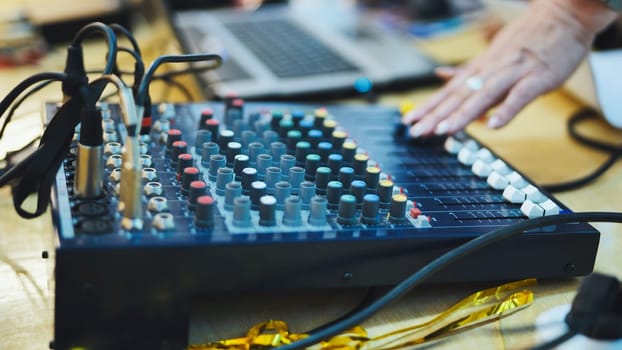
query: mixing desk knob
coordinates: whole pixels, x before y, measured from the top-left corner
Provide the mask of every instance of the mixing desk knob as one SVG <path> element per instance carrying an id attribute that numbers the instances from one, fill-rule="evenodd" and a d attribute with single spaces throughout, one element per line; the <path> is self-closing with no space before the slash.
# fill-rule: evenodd
<path id="1" fill-rule="evenodd" d="M 521 205 L 521 212 L 529 218 L 532 218 L 544 216 L 555 215 L 559 214 L 560 210 L 559 206 L 556 203 L 549 199 L 541 203 L 536 203 L 528 199 Z"/>
<path id="2" fill-rule="evenodd" d="M 526 194 L 524 192 L 510 184 L 505 189 L 503 193 L 503 197 L 508 201 L 511 203 L 522 203 L 524 202 L 526 198 Z"/>
<path id="3" fill-rule="evenodd" d="M 352 164 L 357 150 L 357 145 L 355 142 L 351 141 L 347 141 L 343 143 L 342 151 L 343 161 L 348 164 Z"/>
<path id="4" fill-rule="evenodd" d="M 211 196 L 208 195 L 198 196 L 196 205 L 194 222 L 197 227 L 202 228 L 206 228 L 214 226 L 214 221 L 216 202 Z"/>
<path id="5" fill-rule="evenodd" d="M 415 219 L 414 224 L 416 228 L 430 228 L 431 226 L 429 219 L 426 215 L 418 215 Z"/>
<path id="6" fill-rule="evenodd" d="M 355 225 L 358 221 L 356 214 L 356 199 L 354 196 L 347 194 L 340 196 L 339 205 L 337 218 L 337 222 L 343 225 Z"/>
<path id="7" fill-rule="evenodd" d="M 196 209 L 197 199 L 201 196 L 207 194 L 207 185 L 204 181 L 198 180 L 190 183 L 190 188 L 188 198 L 188 208 L 192 211 Z"/>
<path id="8" fill-rule="evenodd" d="M 160 196 L 156 196 L 149 199 L 147 206 L 148 210 L 152 212 L 162 212 L 168 210 L 168 206 L 166 198 Z"/>
<path id="9" fill-rule="evenodd" d="M 506 188 L 509 184 L 509 183 L 508 179 L 504 176 L 500 174 L 495 171 L 494 171 L 488 176 L 487 181 L 487 183 L 494 189 L 498 190 L 502 190 Z"/>
<path id="10" fill-rule="evenodd" d="M 466 141 L 465 141 L 463 145 L 463 149 L 467 149 L 475 153 L 479 150 L 479 145 L 474 140 L 470 139 Z"/>
<path id="11" fill-rule="evenodd" d="M 447 138 L 444 143 L 444 147 L 447 152 L 451 154 L 458 154 L 458 152 L 462 149 L 463 145 L 464 144 L 451 136 L 447 137 Z"/>
<path id="12" fill-rule="evenodd" d="M 520 209 L 523 214 L 529 218 L 533 218 L 540 217 L 544 215 L 544 209 L 539 205 L 528 199 L 522 204 Z"/>
<path id="13" fill-rule="evenodd" d="M 301 211 L 301 202 L 298 196 L 291 196 L 286 199 L 283 220 L 283 224 L 287 226 L 299 226 L 302 224 Z"/>
<path id="14" fill-rule="evenodd" d="M 366 172 L 366 170 L 368 166 L 369 157 L 365 154 L 359 153 L 354 156 L 353 164 L 353 168 L 355 172 L 355 176 L 360 179 L 363 179 Z"/>
<path id="15" fill-rule="evenodd" d="M 247 155 L 243 154 L 239 154 L 234 157 L 233 167 L 235 175 L 237 181 L 241 180 L 242 173 L 245 168 L 249 167 L 249 158 Z"/>
<path id="16" fill-rule="evenodd" d="M 233 169 L 227 167 L 218 169 L 217 173 L 216 186 L 216 190 L 215 190 L 217 195 L 221 196 L 225 195 L 226 185 L 234 180 L 234 176 Z"/>
<path id="17" fill-rule="evenodd" d="M 265 178 L 266 185 L 267 187 L 267 192 L 270 194 L 274 194 L 276 183 L 281 181 L 282 176 L 282 172 L 281 168 L 272 166 L 266 169 Z"/>
<path id="18" fill-rule="evenodd" d="M 215 155 L 219 155 L 220 148 L 217 143 L 213 142 L 207 142 L 202 144 L 201 158 L 201 165 L 204 167 L 209 168 L 210 166 L 211 156 Z"/>
<path id="19" fill-rule="evenodd" d="M 292 194 L 298 194 L 300 185 L 304 180 L 305 174 L 305 169 L 301 167 L 291 167 L 289 170 L 289 177 L 288 175 L 290 185 L 291 185 L 292 190 Z"/>
<path id="20" fill-rule="evenodd" d="M 367 187 L 367 191 L 371 193 L 375 193 L 376 192 L 380 177 L 380 171 L 379 167 L 371 166 L 366 168 L 365 181 Z"/>
<path id="21" fill-rule="evenodd" d="M 266 183 L 262 181 L 256 181 L 251 183 L 250 193 L 250 200 L 252 204 L 252 208 L 254 209 L 258 209 L 259 203 L 259 199 L 263 196 L 267 194 L 267 190 Z"/>
<path id="22" fill-rule="evenodd" d="M 217 142 L 220 148 L 223 152 L 224 153 L 226 152 L 227 146 L 228 143 L 233 141 L 235 134 L 232 130 L 224 129 L 219 132 L 219 134 Z"/>
<path id="23" fill-rule="evenodd" d="M 109 181 L 114 182 L 112 183 L 117 183 L 120 181 L 121 177 L 121 169 L 119 168 L 113 168 L 109 176 Z"/>
<path id="24" fill-rule="evenodd" d="M 238 182 L 230 182 L 226 184 L 226 188 L 224 193 L 225 199 L 224 206 L 225 210 L 229 211 L 233 210 L 234 202 L 235 198 L 242 196 L 242 185 Z"/>
<path id="25" fill-rule="evenodd" d="M 217 119 L 211 118 L 213 119 L 209 119 L 205 122 L 205 126 L 212 134 L 212 141 L 217 141 L 219 133 L 220 123 Z"/>
<path id="26" fill-rule="evenodd" d="M 494 156 L 489 150 L 485 148 L 482 148 L 477 151 L 476 156 L 477 159 L 482 161 L 486 163 L 491 163 L 495 161 L 496 160 Z"/>
<path id="27" fill-rule="evenodd" d="M 542 194 L 535 186 L 531 185 L 527 185 L 522 191 L 526 193 L 527 199 L 535 203 L 541 203 L 547 200 L 547 197 Z"/>
<path id="28" fill-rule="evenodd" d="M 188 167 L 183 170 L 183 173 L 181 181 L 181 190 L 182 194 L 187 195 L 189 191 L 191 182 L 198 180 L 199 180 L 200 176 L 200 172 L 198 168 L 194 167 Z"/>
<path id="29" fill-rule="evenodd" d="M 291 194 L 292 187 L 291 186 L 289 182 L 285 181 L 280 181 L 276 183 L 275 188 L 275 196 L 277 200 L 277 209 L 282 210 L 284 209 L 285 201 Z"/>
<path id="30" fill-rule="evenodd" d="M 122 145 L 118 142 L 109 142 L 105 144 L 104 149 L 104 154 L 107 155 L 120 155 L 122 151 Z"/>
<path id="31" fill-rule="evenodd" d="M 112 154 L 106 161 L 106 168 L 110 169 L 119 168 L 120 168 L 123 162 L 122 156 L 117 154 Z"/>
<path id="32" fill-rule="evenodd" d="M 163 192 L 163 188 L 160 182 L 147 182 L 144 186 L 143 190 L 144 194 L 148 197 L 161 196 Z"/>
<path id="33" fill-rule="evenodd" d="M 178 181 L 181 180 L 181 177 L 183 173 L 183 169 L 193 166 L 193 157 L 191 154 L 187 153 L 182 153 L 177 156 L 176 169 L 176 176 Z"/>
<path id="34" fill-rule="evenodd" d="M 477 176 L 483 178 L 485 178 L 489 176 L 492 172 L 493 171 L 491 165 L 487 163 L 480 159 L 477 159 L 473 164 L 471 168 L 472 172 Z"/>
<path id="35" fill-rule="evenodd" d="M 259 203 L 259 225 L 264 226 L 276 226 L 276 217 L 275 212 L 277 201 L 275 197 L 268 195 L 260 197 Z"/>
<path id="36" fill-rule="evenodd" d="M 300 200 L 301 198 L 301 203 L 302 209 L 308 210 L 313 197 L 316 195 L 316 183 L 309 181 L 305 181 L 300 184 L 298 193 Z"/>
<path id="37" fill-rule="evenodd" d="M 210 158 L 208 176 L 209 181 L 217 181 L 218 171 L 220 169 L 226 167 L 226 160 L 225 156 L 218 154 L 210 156 Z"/>
<path id="38" fill-rule="evenodd" d="M 272 159 L 276 162 L 276 161 L 280 161 L 282 155 L 286 154 L 286 146 L 284 143 L 280 142 L 276 141 L 278 142 L 272 142 L 270 145 L 270 154 L 272 155 Z"/>
<path id="39" fill-rule="evenodd" d="M 461 164 L 465 165 L 470 166 L 477 160 L 476 153 L 470 149 L 465 147 L 464 147 L 459 151 L 458 156 L 458 160 Z"/>
<path id="40" fill-rule="evenodd" d="M 327 215 L 327 200 L 323 197 L 319 196 L 315 196 L 311 199 L 310 206 L 310 211 L 308 221 L 309 224 L 315 226 L 322 226 L 327 223 L 326 219 Z"/>
<path id="41" fill-rule="evenodd" d="M 143 168 L 142 171 L 142 175 L 141 175 L 143 182 L 150 182 L 157 181 L 158 177 L 157 172 L 155 168 Z"/>
<path id="42" fill-rule="evenodd" d="M 262 143 L 258 142 L 251 142 L 248 147 L 250 164 L 256 165 L 258 155 L 265 153 L 264 146 Z"/>
<path id="43" fill-rule="evenodd" d="M 526 187 L 528 183 L 521 175 L 514 171 L 513 172 L 506 176 L 511 185 L 518 189 L 522 189 Z"/>
<path id="44" fill-rule="evenodd" d="M 341 182 L 337 181 L 330 181 L 327 185 L 327 191 L 326 195 L 328 203 L 328 208 L 332 210 L 338 209 L 340 201 L 341 196 L 343 191 L 343 186 Z"/>
<path id="45" fill-rule="evenodd" d="M 174 223 L 174 218 L 172 214 L 168 213 L 159 213 L 154 216 L 154 217 L 152 221 L 152 228 L 153 228 L 159 231 L 170 231 L 174 229 L 175 228 Z"/>
<path id="46" fill-rule="evenodd" d="M 180 154 L 187 154 L 187 143 L 184 141 L 175 141 L 172 146 L 171 151 L 171 158 L 169 163 L 170 167 L 174 168 L 176 167 L 178 158 Z"/>
<path id="47" fill-rule="evenodd" d="M 206 108 L 201 111 L 200 116 L 199 125 L 199 129 L 205 129 L 207 128 L 206 121 L 213 118 L 213 110 L 209 108 Z"/>
<path id="48" fill-rule="evenodd" d="M 242 150 L 242 146 L 241 143 L 232 141 L 227 143 L 225 153 L 226 153 L 227 165 L 231 167 L 233 167 L 234 160 L 237 155 L 241 154 Z"/>
<path id="49" fill-rule="evenodd" d="M 233 215 L 233 219 L 232 224 L 237 227 L 251 227 L 252 225 L 250 209 L 251 211 L 251 200 L 247 197 L 239 197 L 234 199 Z"/>
<path id="50" fill-rule="evenodd" d="M 406 216 L 407 198 L 404 194 L 397 194 L 392 197 L 392 199 L 389 214 L 389 220 L 393 223 L 399 224 L 407 222 Z"/>
<path id="51" fill-rule="evenodd" d="M 171 154 L 174 142 L 180 141 L 182 137 L 182 131 L 178 129 L 171 129 L 167 131 L 166 142 L 166 148 L 165 153 L 168 157 Z"/>
<path id="52" fill-rule="evenodd" d="M 296 159 L 293 155 L 287 154 L 285 154 L 280 157 L 280 163 L 281 173 L 284 180 L 288 180 L 289 178 L 289 173 L 290 169 L 296 165 Z"/>
<path id="53" fill-rule="evenodd" d="M 267 168 L 272 166 L 272 161 L 273 157 L 269 154 L 259 154 L 257 157 L 257 170 L 258 178 L 261 180 L 265 179 L 266 170 Z"/>
<path id="54" fill-rule="evenodd" d="M 380 197 L 375 194 L 368 194 L 363 197 L 361 220 L 361 222 L 368 225 L 375 225 L 379 223 L 379 213 L 378 213 L 380 201 Z"/>
<path id="55" fill-rule="evenodd" d="M 500 159 L 496 159 L 491 165 L 494 171 L 504 176 L 508 175 L 513 172 L 512 171 L 506 164 L 505 162 Z"/>
<path id="56" fill-rule="evenodd" d="M 250 167 L 249 167 L 242 169 L 241 180 L 243 194 L 248 195 L 250 192 L 251 188 L 251 184 L 256 181 L 257 181 L 257 169 Z"/>
<path id="57" fill-rule="evenodd" d="M 153 163 L 152 156 L 151 156 L 147 154 L 142 154 L 141 156 L 140 154 L 140 159 L 141 167 L 145 168 L 148 167 L 152 167 L 153 165 Z"/>
<path id="58" fill-rule="evenodd" d="M 377 191 L 380 201 L 380 207 L 387 209 L 390 207 L 391 199 L 393 195 L 393 189 L 394 185 L 393 181 L 389 180 L 383 180 L 378 183 Z"/>
<path id="59" fill-rule="evenodd" d="M 305 165 L 306 177 L 309 180 L 315 179 L 316 171 L 320 164 L 321 158 L 318 154 L 307 154 L 305 161 Z"/>
<path id="60" fill-rule="evenodd" d="M 117 133 L 115 130 L 105 130 L 103 134 L 103 141 L 106 142 L 118 142 L 119 140 Z"/>

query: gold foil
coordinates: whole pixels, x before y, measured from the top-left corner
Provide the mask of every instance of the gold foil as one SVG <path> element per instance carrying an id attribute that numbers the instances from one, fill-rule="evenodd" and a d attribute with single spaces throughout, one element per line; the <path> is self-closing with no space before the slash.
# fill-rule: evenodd
<path id="1" fill-rule="evenodd" d="M 370 349 L 391 350 L 409 347 L 452 335 L 458 332 L 463 331 L 514 313 L 532 304 L 533 300 L 533 292 L 524 288 L 535 284 L 535 279 L 526 279 L 473 293 L 452 306 L 429 321 L 375 336 L 369 337 L 366 330 L 359 326 L 355 327 L 328 340 L 312 347 L 312 349 L 333 350 L 347 350 Z M 247 333 L 245 337 L 229 339 L 211 343 L 190 345 L 187 350 L 243 350 L 270 349 L 285 345 L 309 336 L 308 334 L 290 333 L 287 322 L 271 320 L 253 326 Z"/>

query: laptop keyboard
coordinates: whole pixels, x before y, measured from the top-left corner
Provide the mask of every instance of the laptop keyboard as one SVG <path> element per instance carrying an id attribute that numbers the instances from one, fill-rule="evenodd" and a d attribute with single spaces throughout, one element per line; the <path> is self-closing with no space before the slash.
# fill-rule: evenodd
<path id="1" fill-rule="evenodd" d="M 226 28 L 230 31 L 277 76 L 281 78 L 290 78 L 342 72 L 354 71 L 359 70 L 356 66 L 346 60 L 331 49 L 290 21 L 283 19 L 271 19 L 262 21 L 226 23 Z"/>

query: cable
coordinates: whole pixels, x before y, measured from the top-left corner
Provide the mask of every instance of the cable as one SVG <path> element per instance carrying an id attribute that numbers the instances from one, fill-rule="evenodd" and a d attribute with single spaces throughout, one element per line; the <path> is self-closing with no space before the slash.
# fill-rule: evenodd
<path id="1" fill-rule="evenodd" d="M 6 128 L 11 121 L 16 111 L 23 102 L 29 97 L 54 82 L 59 81 L 59 80 L 52 79 L 43 82 L 38 85 L 34 87 L 14 102 L 9 111 L 0 129 L 0 140 L 4 134 Z"/>
<path id="2" fill-rule="evenodd" d="M 21 82 L 8 93 L 5 97 L 0 103 L 0 119 L 18 96 L 32 85 L 42 81 L 64 81 L 67 79 L 67 75 L 63 73 L 51 72 L 44 73 L 39 73 L 27 78 Z M 11 119 L 7 117 L 0 130 L 0 140 L 4 133 L 6 126 Z M 32 88 L 37 89 L 38 87 Z"/>
<path id="3" fill-rule="evenodd" d="M 287 345 L 278 348 L 282 350 L 288 350 L 304 348 L 318 343 L 342 332 L 361 323 L 379 311 L 390 303 L 399 299 L 443 268 L 476 251 L 491 244 L 511 237 L 530 229 L 557 224 L 583 222 L 611 222 L 622 223 L 622 213 L 610 212 L 584 212 L 580 213 L 569 213 L 530 219 L 508 226 L 497 229 L 477 237 L 442 255 L 418 270 L 371 304 L 348 318 L 343 320 L 308 337 Z"/>
<path id="4" fill-rule="evenodd" d="M 599 140 L 584 136 L 579 133 L 577 127 L 582 122 L 592 119 L 599 119 L 604 118 L 598 111 L 590 107 L 585 107 L 573 114 L 567 123 L 567 130 L 571 137 L 576 141 L 589 147 L 608 153 L 615 152 L 618 148 L 618 146 L 606 143 Z"/>
<path id="5" fill-rule="evenodd" d="M 147 96 L 149 84 L 152 80 L 156 70 L 161 65 L 165 63 L 185 63 L 201 61 L 214 61 L 217 67 L 222 63 L 222 57 L 216 54 L 188 54 L 184 55 L 164 55 L 155 59 L 148 69 L 140 86 L 136 102 L 140 106 L 146 108 L 145 103 Z"/>
<path id="6" fill-rule="evenodd" d="M 580 178 L 555 184 L 544 185 L 541 187 L 550 192 L 560 192 L 572 190 L 583 186 L 595 180 L 603 174 L 616 163 L 622 154 L 622 146 L 617 146 L 608 145 L 599 141 L 582 136 L 576 130 L 576 125 L 580 122 L 598 115 L 598 112 L 590 108 L 584 108 L 579 111 L 569 119 L 567 128 L 570 134 L 574 139 L 583 144 L 596 149 L 610 153 L 609 157 L 605 162 L 592 172 Z"/>

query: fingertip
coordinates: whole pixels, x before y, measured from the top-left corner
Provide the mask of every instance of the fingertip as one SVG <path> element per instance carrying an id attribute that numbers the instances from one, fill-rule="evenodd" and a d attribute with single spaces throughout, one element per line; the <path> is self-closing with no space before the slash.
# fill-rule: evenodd
<path id="1" fill-rule="evenodd" d="M 434 69 L 435 74 L 439 77 L 445 80 L 451 79 L 451 78 L 457 74 L 457 69 L 453 67 L 449 66 L 439 66 Z"/>
<path id="2" fill-rule="evenodd" d="M 497 129 L 503 126 L 507 123 L 507 120 L 504 119 L 497 115 L 492 115 L 489 119 L 487 123 L 487 127 L 491 129 Z"/>
<path id="3" fill-rule="evenodd" d="M 412 138 L 416 138 L 420 137 L 423 133 L 423 128 L 419 125 L 415 125 L 409 129 L 409 134 Z"/>
<path id="4" fill-rule="evenodd" d="M 410 111 L 402 116 L 402 122 L 405 124 L 411 124 L 421 119 L 424 113 L 419 109 L 414 110 Z"/>
<path id="5" fill-rule="evenodd" d="M 438 135 L 443 135 L 447 133 L 450 129 L 451 128 L 451 124 L 449 120 L 443 120 L 437 125 L 434 131 L 435 134 Z"/>

